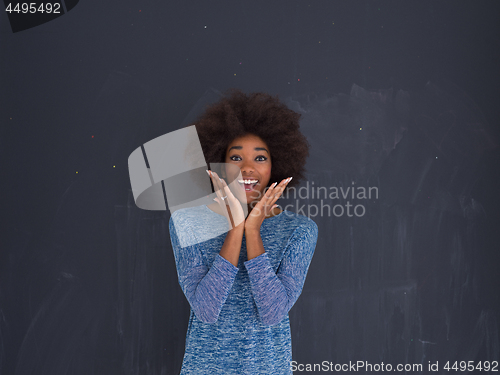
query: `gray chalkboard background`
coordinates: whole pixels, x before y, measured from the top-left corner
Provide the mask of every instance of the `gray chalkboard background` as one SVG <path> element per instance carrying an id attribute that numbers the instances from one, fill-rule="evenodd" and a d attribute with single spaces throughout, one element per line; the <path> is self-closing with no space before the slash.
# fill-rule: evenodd
<path id="1" fill-rule="evenodd" d="M 168 231 L 169 212 L 142 211 L 135 206 L 128 177 L 127 158 L 132 151 L 149 140 L 192 123 L 202 109 L 231 87 L 277 95 L 292 109 L 302 114 L 301 126 L 311 145 L 306 177 L 317 187 L 377 187 L 378 197 L 350 201 L 364 206 L 364 216 L 315 216 L 320 236 L 302 294 L 290 313 L 294 360 L 302 364 L 366 361 L 372 364 L 440 364 L 437 373 L 450 374 L 444 368 L 446 361 L 498 361 L 500 349 L 499 162 L 499 6 L 497 2 L 449 1 L 185 1 L 181 2 L 81 1 L 68 13 L 52 21 L 14 34 L 0 14 L 0 145 L 1 181 L 0 292 L 0 374 L 41 375 L 179 374 L 190 308 L 179 286 Z M 313 197 L 300 201 L 310 206 L 321 204 Z M 350 198 L 327 201 L 342 206 Z"/>

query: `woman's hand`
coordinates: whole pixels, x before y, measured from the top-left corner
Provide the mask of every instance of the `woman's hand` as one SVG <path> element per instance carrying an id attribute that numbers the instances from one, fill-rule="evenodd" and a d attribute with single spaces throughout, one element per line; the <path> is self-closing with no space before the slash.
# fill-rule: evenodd
<path id="1" fill-rule="evenodd" d="M 272 184 L 269 188 L 264 195 L 250 212 L 245 222 L 245 230 L 256 230 L 260 231 L 260 228 L 262 223 L 266 217 L 277 205 L 273 204 L 279 199 L 286 186 L 292 178 L 291 177 L 286 179 L 282 180 L 280 184 L 276 186 L 276 183 Z"/>
<path id="2" fill-rule="evenodd" d="M 239 227 L 244 228 L 245 216 L 241 203 L 233 194 L 228 186 L 225 181 L 218 176 L 216 172 L 208 171 L 207 172 L 211 178 L 218 198 L 213 199 L 218 203 L 228 222 L 229 226 L 232 229 Z"/>

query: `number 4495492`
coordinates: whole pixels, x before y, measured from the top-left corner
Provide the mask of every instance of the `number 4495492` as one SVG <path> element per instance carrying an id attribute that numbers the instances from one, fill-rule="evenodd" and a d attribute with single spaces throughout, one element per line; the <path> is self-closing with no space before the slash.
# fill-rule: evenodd
<path id="1" fill-rule="evenodd" d="M 450 363 L 450 361 L 447 361 L 444 367 L 445 370 L 450 371 L 452 370 L 457 371 L 473 371 L 475 370 L 488 372 L 489 371 L 498 371 L 498 361 L 480 361 L 476 363 L 473 361 L 457 361 Z"/>
<path id="2" fill-rule="evenodd" d="M 60 9 L 61 5 L 60 3 L 41 3 L 37 8 L 37 3 L 15 3 L 14 8 L 12 3 L 9 3 L 6 8 L 6 12 L 13 13 L 11 12 L 22 13 L 60 13 Z"/>

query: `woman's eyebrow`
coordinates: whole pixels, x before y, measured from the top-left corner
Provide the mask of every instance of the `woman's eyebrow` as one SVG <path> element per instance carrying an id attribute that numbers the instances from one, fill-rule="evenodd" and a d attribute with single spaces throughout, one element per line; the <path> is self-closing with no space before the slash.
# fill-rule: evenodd
<path id="1" fill-rule="evenodd" d="M 254 150 L 258 151 L 262 150 L 267 152 L 268 153 L 269 153 L 267 149 L 259 147 L 255 147 L 257 148 L 254 148 Z M 242 146 L 235 146 L 231 147 L 228 151 L 228 152 L 233 149 L 236 149 L 241 150 L 242 148 Z"/>

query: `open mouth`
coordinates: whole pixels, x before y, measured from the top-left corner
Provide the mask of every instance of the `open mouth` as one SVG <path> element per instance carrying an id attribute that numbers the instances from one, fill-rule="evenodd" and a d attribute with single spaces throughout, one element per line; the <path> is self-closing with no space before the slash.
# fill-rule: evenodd
<path id="1" fill-rule="evenodd" d="M 259 181 L 255 179 L 244 179 L 242 180 L 238 180 L 238 181 L 244 188 L 246 192 L 250 192 L 250 191 L 254 190 L 255 186 L 257 185 Z"/>

